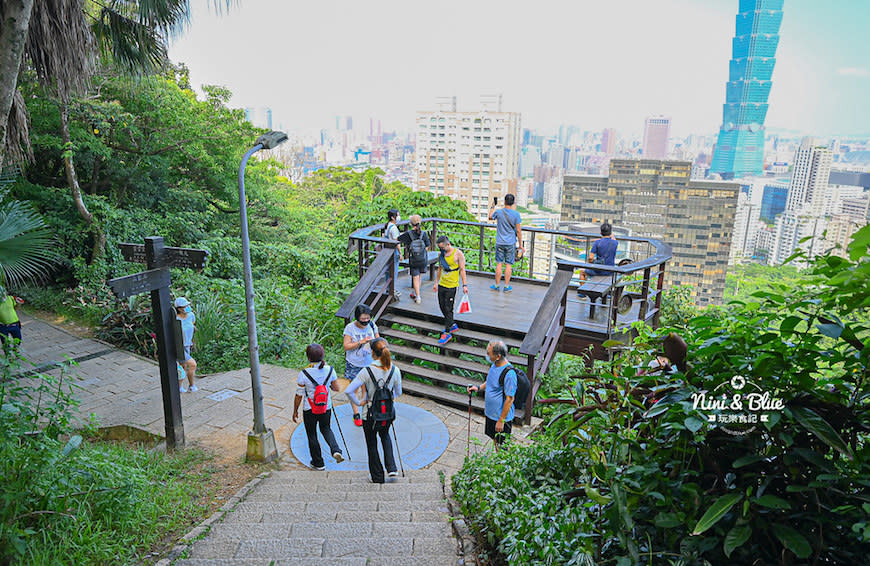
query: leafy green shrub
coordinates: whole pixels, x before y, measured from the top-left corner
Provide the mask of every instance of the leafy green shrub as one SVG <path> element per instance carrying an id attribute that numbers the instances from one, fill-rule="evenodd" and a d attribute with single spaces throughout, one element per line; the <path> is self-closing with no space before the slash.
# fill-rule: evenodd
<path id="1" fill-rule="evenodd" d="M 0 503 L 0 562 L 38 565 L 77 564 L 128 564 L 141 562 L 141 555 L 159 540 L 198 519 L 201 512 L 196 499 L 205 490 L 201 476 L 187 476 L 186 470 L 205 458 L 204 454 L 193 450 L 167 455 L 120 446 L 88 443 L 73 433 L 75 427 L 82 424 L 77 417 L 69 383 L 64 371 L 57 377 L 38 375 L 24 378 L 12 377 L 21 369 L 17 359 L 1 358 L 0 363 L 0 471 L 3 478 Z"/>
<path id="2" fill-rule="evenodd" d="M 497 452 L 491 451 L 474 455 L 452 479 L 452 487 L 465 515 L 469 517 L 472 527 L 494 552 L 483 551 L 480 558 L 487 564 L 533 565 L 570 564 L 581 565 L 592 564 L 589 556 L 594 543 L 589 534 L 593 527 L 598 505 L 574 505 L 562 495 L 573 488 L 572 478 L 584 473 L 577 465 L 573 450 L 546 438 L 527 448 L 512 446 Z"/>
<path id="3" fill-rule="evenodd" d="M 858 305 L 870 305 L 870 229 L 860 230 L 849 248 L 850 258 L 820 257 L 796 286 L 778 284 L 728 308 L 705 311 L 684 323 L 691 367 L 685 375 L 639 374 L 658 349 L 657 343 L 667 328 L 654 333 L 642 327 L 634 349 L 608 363 L 598 364 L 596 377 L 583 380 L 579 406 L 563 408 L 543 437 L 544 442 L 558 441 L 572 457 L 568 465 L 561 455 L 552 457 L 555 482 L 536 501 L 561 497 L 569 507 L 597 509 L 585 531 L 587 550 L 597 562 L 623 564 L 653 563 L 708 564 L 859 564 L 870 551 L 870 500 L 865 491 L 870 482 L 870 450 L 865 446 L 870 424 L 868 373 L 870 318 Z M 496 494 L 483 501 L 470 488 L 458 481 L 456 491 L 471 522 L 499 553 L 514 560 L 512 541 L 525 527 L 507 521 L 509 529 L 494 523 L 507 520 L 489 502 L 512 495 L 508 491 L 518 482 L 529 482 L 529 490 L 547 486 L 534 484 L 535 470 L 522 462 L 535 456 L 534 448 L 514 448 L 498 479 L 487 474 L 485 461 L 470 459 L 458 477 L 478 477 L 477 491 Z M 753 412 L 759 419 L 755 425 L 728 425 L 719 420 L 729 410 L 698 407 L 699 395 L 717 398 L 734 376 L 742 376 L 760 391 L 784 401 L 784 408 L 768 407 Z M 531 516 L 528 521 L 553 521 L 547 532 L 573 528 L 562 517 L 578 518 L 558 507 L 555 514 L 539 509 L 538 504 L 519 497 L 512 513 Z M 560 554 L 558 536 L 552 534 L 525 550 L 531 556 Z"/>

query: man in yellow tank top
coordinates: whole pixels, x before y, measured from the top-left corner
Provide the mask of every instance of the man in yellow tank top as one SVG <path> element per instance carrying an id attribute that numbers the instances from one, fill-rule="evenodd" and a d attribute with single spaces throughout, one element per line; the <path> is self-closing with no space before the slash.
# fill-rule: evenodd
<path id="1" fill-rule="evenodd" d="M 464 255 L 461 250 L 452 246 L 447 236 L 441 236 L 436 240 L 440 253 L 438 270 L 433 290 L 437 293 L 439 305 L 444 319 L 445 329 L 438 340 L 438 344 L 445 344 L 452 339 L 452 334 L 458 330 L 458 325 L 454 323 L 454 306 L 457 288 L 461 276 L 463 292 L 467 293 L 468 289 Z"/>

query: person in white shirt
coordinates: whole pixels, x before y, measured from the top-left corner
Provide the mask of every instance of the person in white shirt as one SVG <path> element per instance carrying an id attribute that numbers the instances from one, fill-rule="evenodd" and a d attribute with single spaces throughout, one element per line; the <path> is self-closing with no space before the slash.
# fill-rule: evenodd
<path id="1" fill-rule="evenodd" d="M 317 427 L 329 446 L 332 455 L 336 462 L 341 462 L 345 459 L 331 429 L 332 403 L 331 396 L 327 396 L 327 402 L 326 411 L 321 414 L 314 414 L 311 404 L 314 398 L 317 385 L 324 385 L 336 392 L 340 391 L 335 370 L 324 362 L 324 350 L 321 345 L 314 343 L 305 348 L 309 364 L 307 368 L 299 372 L 297 380 L 298 387 L 294 401 L 292 422 L 298 422 L 298 410 L 304 399 L 303 420 L 311 458 L 311 466 L 317 470 L 325 470 L 323 457 L 317 435 Z"/>
<path id="2" fill-rule="evenodd" d="M 386 340 L 381 337 L 371 342 L 371 349 L 374 360 L 370 366 L 358 374 L 345 390 L 345 394 L 353 405 L 360 408 L 370 402 L 378 387 L 390 389 L 394 401 L 402 394 L 401 371 L 393 364 Z M 394 478 L 398 473 L 392 444 L 389 434 L 389 426 L 377 425 L 370 408 L 363 425 L 367 448 L 370 475 L 372 483 L 384 483 L 385 479 L 377 442 L 379 436 L 384 454 L 384 465 L 389 476 Z M 358 399 L 355 393 L 361 386 L 365 386 L 365 392 L 362 400 Z"/>

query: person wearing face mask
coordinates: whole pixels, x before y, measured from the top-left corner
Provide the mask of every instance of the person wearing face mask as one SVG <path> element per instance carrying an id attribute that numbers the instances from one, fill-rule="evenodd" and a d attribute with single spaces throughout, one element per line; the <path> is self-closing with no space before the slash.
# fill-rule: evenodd
<path id="1" fill-rule="evenodd" d="M 493 440 L 497 451 L 511 433 L 514 411 L 513 403 L 517 388 L 517 374 L 515 370 L 510 370 L 506 372 L 503 386 L 500 382 L 504 366 L 510 365 L 507 359 L 507 348 L 503 341 L 491 341 L 487 347 L 487 358 L 491 365 L 484 383 L 479 386 L 471 386 L 467 388 L 469 393 L 484 391 L 485 395 L 485 434 Z"/>
<path id="2" fill-rule="evenodd" d="M 390 209 L 388 212 L 388 221 L 385 225 L 384 230 L 384 236 L 388 239 L 398 241 L 400 236 L 400 232 L 397 224 L 401 219 L 397 209 Z M 398 284 L 398 268 L 401 257 L 400 252 L 400 248 L 398 245 L 395 250 L 395 260 L 393 266 L 394 290 L 394 297 L 395 301 L 399 301 L 400 297 L 400 293 L 396 287 Z"/>
<path id="3" fill-rule="evenodd" d="M 430 246 L 430 240 L 428 234 L 421 229 L 422 220 L 419 215 L 413 214 L 409 219 L 412 228 L 399 236 L 399 241 L 405 245 L 407 255 L 409 259 L 409 270 L 412 281 L 413 290 L 410 295 L 417 304 L 421 303 L 420 289 L 421 281 L 421 274 L 427 269 L 428 263 L 428 258 L 427 251 Z"/>
<path id="4" fill-rule="evenodd" d="M 379 337 L 378 327 L 372 320 L 371 308 L 364 304 L 360 304 L 355 307 L 354 315 L 355 320 L 345 326 L 343 337 L 343 345 L 346 355 L 345 378 L 350 381 L 354 380 L 362 369 L 370 365 L 373 361 L 370 343 Z M 358 411 L 353 414 L 354 425 L 362 426 L 362 420 Z"/>

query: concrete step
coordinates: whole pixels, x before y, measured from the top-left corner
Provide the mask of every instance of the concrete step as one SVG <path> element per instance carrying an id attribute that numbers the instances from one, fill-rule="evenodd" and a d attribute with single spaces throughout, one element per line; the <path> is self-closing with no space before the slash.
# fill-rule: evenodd
<path id="1" fill-rule="evenodd" d="M 309 521 L 294 523 L 258 523 L 248 524 L 234 523 L 213 525 L 209 535 L 212 540 L 252 540 L 273 538 L 278 539 L 303 539 L 365 536 L 372 537 L 389 533 L 396 537 L 419 537 L 428 538 L 451 537 L 453 533 L 447 520 L 435 522 L 372 522 L 366 513 L 356 515 L 356 521 L 322 523 Z"/>

